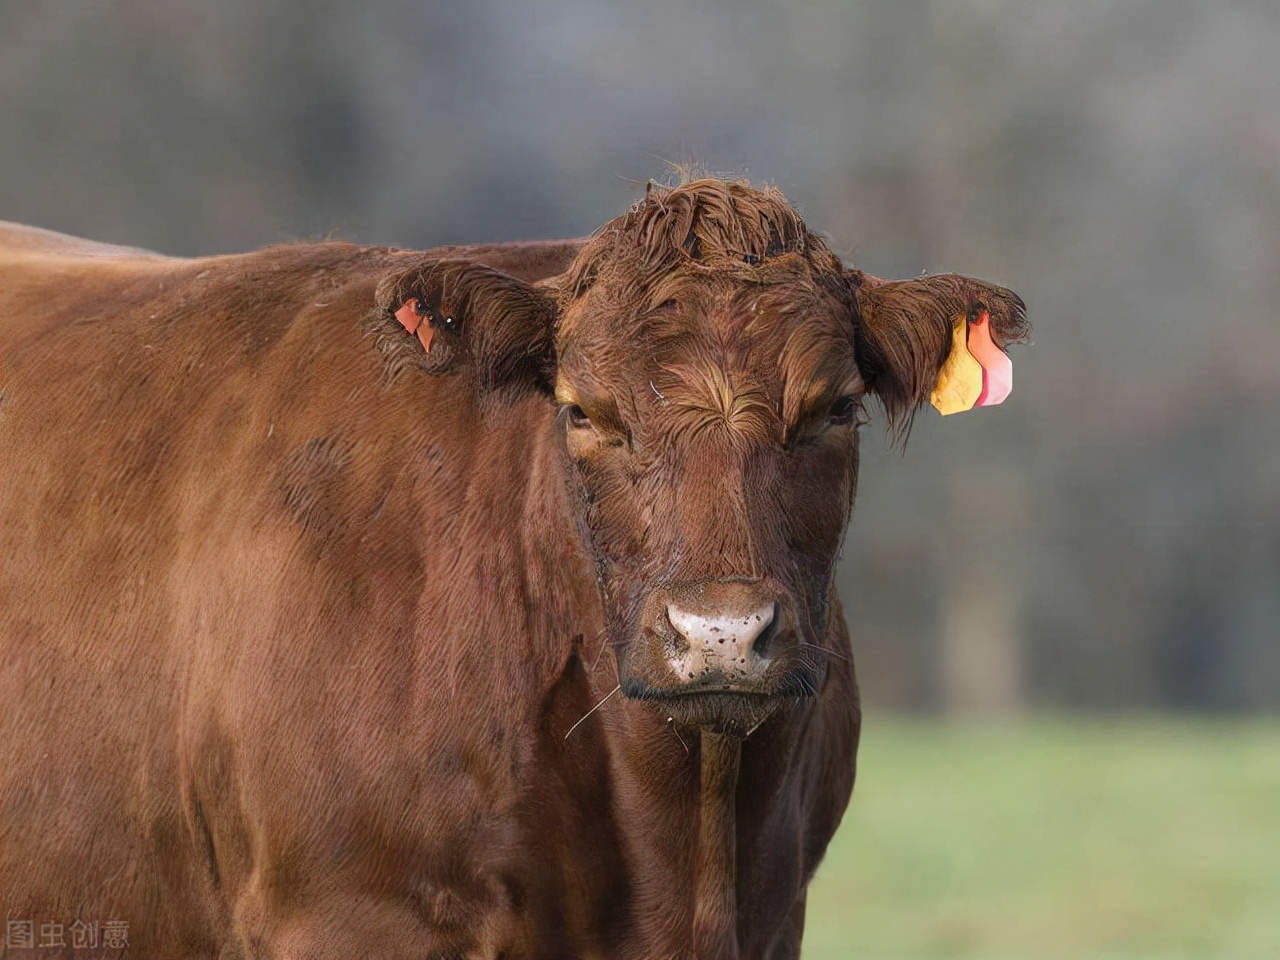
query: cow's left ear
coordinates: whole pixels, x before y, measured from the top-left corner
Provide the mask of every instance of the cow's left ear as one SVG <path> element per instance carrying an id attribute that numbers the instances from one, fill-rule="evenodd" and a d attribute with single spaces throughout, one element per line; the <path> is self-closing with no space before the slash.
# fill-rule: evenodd
<path id="1" fill-rule="evenodd" d="M 417 368 L 433 375 L 467 371 L 475 375 L 479 389 L 528 388 L 550 394 L 553 377 L 555 304 L 553 299 L 531 285 L 486 265 L 459 259 L 435 259 L 387 276 L 377 286 L 372 322 L 390 379 L 394 379 L 406 368 Z"/>
<path id="2" fill-rule="evenodd" d="M 885 281 L 853 269 L 846 273 L 858 307 L 855 350 L 860 370 L 869 391 L 880 398 L 892 426 L 903 431 L 920 405 L 929 400 L 944 414 L 1002 402 L 1011 387 L 1011 369 L 1004 347 L 1026 341 L 1029 330 L 1023 300 L 1010 290 L 983 281 L 952 274 L 926 276 L 909 280 Z"/>

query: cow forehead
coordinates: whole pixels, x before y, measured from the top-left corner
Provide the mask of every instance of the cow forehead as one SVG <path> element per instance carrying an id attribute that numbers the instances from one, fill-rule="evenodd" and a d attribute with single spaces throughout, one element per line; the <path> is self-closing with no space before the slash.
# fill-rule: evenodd
<path id="1" fill-rule="evenodd" d="M 853 313 L 847 304 L 800 273 L 796 282 L 763 284 L 730 280 L 701 279 L 694 283 L 681 278 L 651 285 L 648 289 L 595 289 L 567 311 L 558 334 L 560 358 L 637 372 L 691 363 L 747 373 L 766 380 L 783 375 L 786 366 L 794 376 L 801 373 L 804 359 L 814 360 L 815 345 L 835 347 L 836 359 L 852 361 Z"/>

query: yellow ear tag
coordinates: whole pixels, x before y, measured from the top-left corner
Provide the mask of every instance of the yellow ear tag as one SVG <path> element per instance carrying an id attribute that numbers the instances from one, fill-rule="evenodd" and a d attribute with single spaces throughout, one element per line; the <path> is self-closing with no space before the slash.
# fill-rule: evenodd
<path id="1" fill-rule="evenodd" d="M 972 409 L 982 394 L 983 386 L 983 368 L 968 350 L 967 342 L 968 326 L 966 318 L 962 315 L 954 329 L 951 350 L 940 372 L 934 389 L 930 396 L 930 401 L 943 416 Z"/>

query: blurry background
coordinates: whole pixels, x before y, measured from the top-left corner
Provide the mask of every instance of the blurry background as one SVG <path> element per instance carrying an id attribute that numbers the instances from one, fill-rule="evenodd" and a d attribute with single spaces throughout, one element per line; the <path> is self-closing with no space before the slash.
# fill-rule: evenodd
<path id="1" fill-rule="evenodd" d="M 811 898 L 808 955 L 1280 957 L 1280 210 L 1280 4 L 911 2 L 852 4 L 616 4 L 130 0 L 110 3 L 0 3 L 0 218 L 173 253 L 202 255 L 321 235 L 403 246 L 586 234 L 626 207 L 673 160 L 777 184 L 846 260 L 882 277 L 957 270 L 1013 286 L 1028 303 L 1035 343 L 1014 351 L 1016 390 L 1004 407 L 945 419 L 922 411 L 904 454 L 887 446 L 881 421 L 864 430 L 864 475 L 841 575 L 867 709 L 859 792 Z"/>

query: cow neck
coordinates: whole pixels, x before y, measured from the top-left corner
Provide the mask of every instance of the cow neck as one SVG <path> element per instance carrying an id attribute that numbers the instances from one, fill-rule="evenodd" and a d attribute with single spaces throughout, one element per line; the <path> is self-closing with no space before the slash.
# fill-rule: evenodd
<path id="1" fill-rule="evenodd" d="M 694 896 L 693 941 L 696 956 L 702 960 L 737 960 L 739 955 L 737 938 L 736 843 L 736 823 L 735 800 L 741 756 L 741 739 L 705 730 L 701 735 L 699 821 Z"/>

